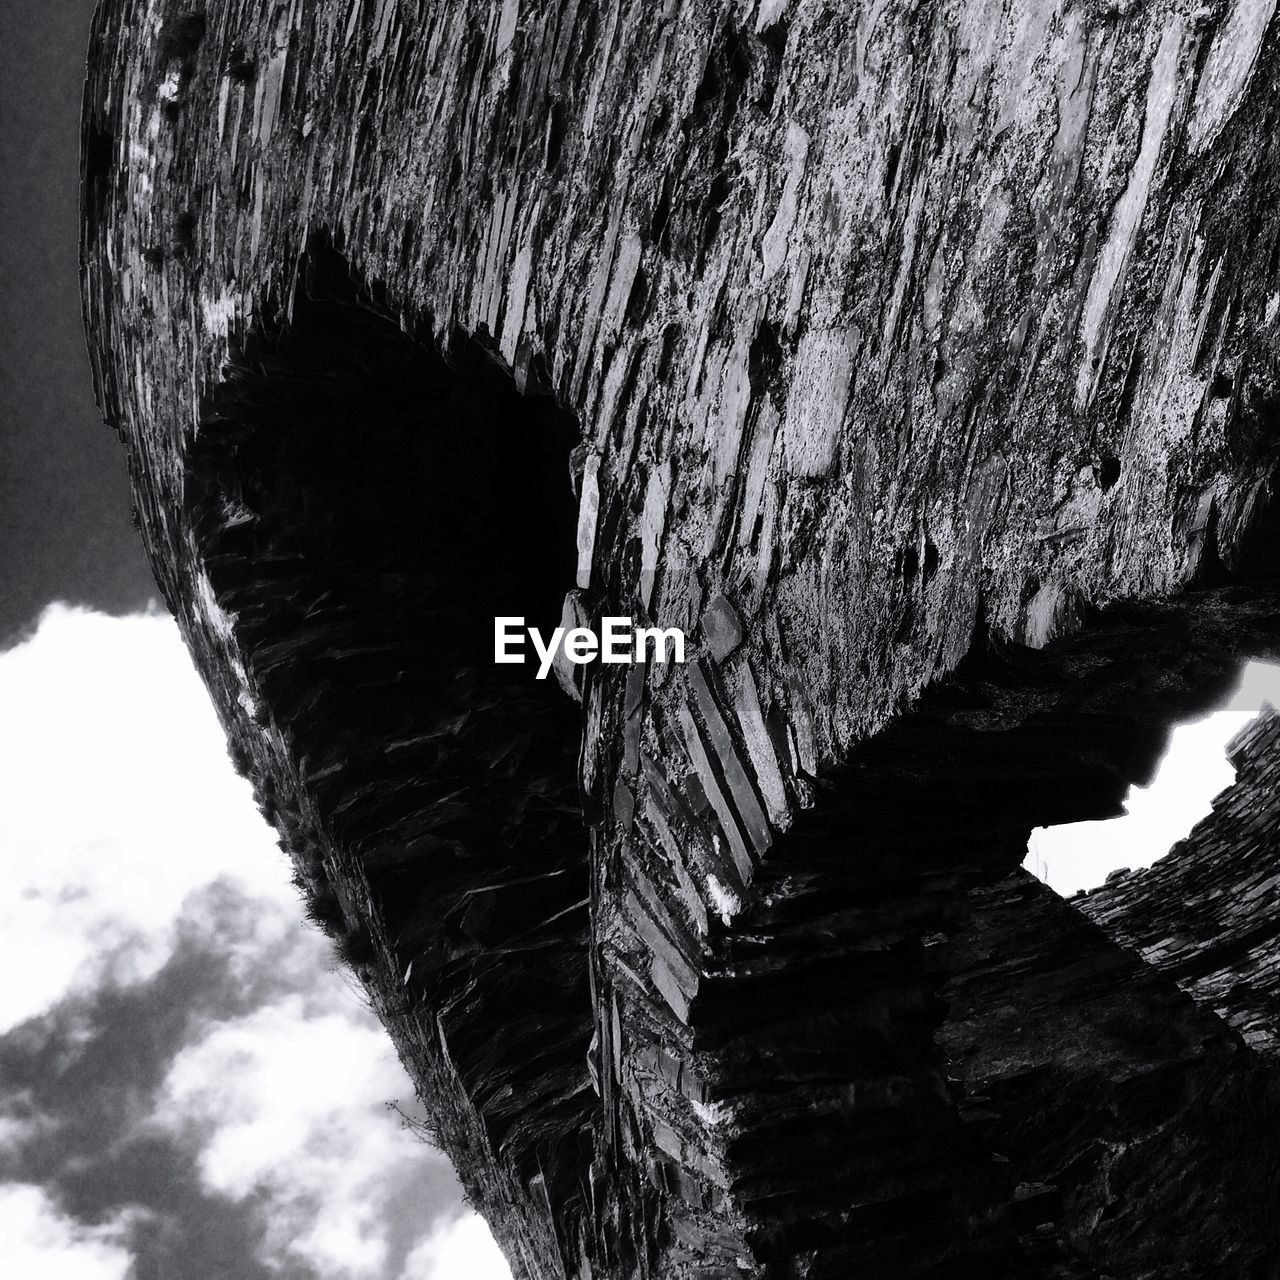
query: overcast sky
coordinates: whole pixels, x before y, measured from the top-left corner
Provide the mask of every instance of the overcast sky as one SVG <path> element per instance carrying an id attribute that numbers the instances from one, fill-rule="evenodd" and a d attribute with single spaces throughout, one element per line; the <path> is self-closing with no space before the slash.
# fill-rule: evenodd
<path id="1" fill-rule="evenodd" d="M 143 607 L 154 589 L 132 526 L 122 446 L 102 421 L 94 403 L 82 329 L 78 284 L 78 133 L 85 46 L 92 0 L 0 0 L 0 305 L 0 647 L 33 623 L 49 600 L 66 599 L 120 612 Z"/>
<path id="2" fill-rule="evenodd" d="M 284 856 L 230 764 L 220 727 L 170 618 L 157 615 L 116 618 L 56 606 L 46 613 L 33 637 L 0 656 L 0 974 L 0 1256 L 5 1274 L 38 1280 L 500 1280 L 510 1275 L 483 1223 L 465 1208 L 448 1161 L 406 1126 L 399 1111 L 414 1115 L 412 1089 L 386 1035 L 318 932 L 305 924 Z"/>

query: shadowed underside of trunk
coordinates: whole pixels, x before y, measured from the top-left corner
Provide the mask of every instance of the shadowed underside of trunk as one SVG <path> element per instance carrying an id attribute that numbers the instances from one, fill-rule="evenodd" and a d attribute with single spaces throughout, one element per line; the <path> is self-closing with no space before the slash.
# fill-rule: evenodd
<path id="1" fill-rule="evenodd" d="M 1275 518 L 1280 38 L 1265 0 L 1116 7 L 1031 0 L 880 4 L 375 0 L 293 5 L 104 0 L 95 23 L 85 117 L 83 266 L 86 316 L 102 407 L 128 446 L 142 532 L 158 576 L 310 907 L 365 982 L 463 1178 L 521 1277 L 1223 1277 L 1280 1275 L 1270 796 L 1280 748 L 1269 720 L 1242 746 L 1235 798 L 1161 867 L 1070 905 L 1018 871 L 1033 826 L 1111 816 L 1158 762 L 1170 726 L 1220 701 L 1244 660 L 1280 651 L 1280 541 Z M 563 668 L 554 681 L 493 661 L 493 617 L 521 616 L 544 630 L 620 615 L 690 633 L 689 663 Z"/>
<path id="2" fill-rule="evenodd" d="M 1277 853 L 1280 829 L 1280 715 L 1269 708 L 1230 743 L 1229 754 L 1237 775 L 1235 784 L 1215 799 L 1212 813 L 1164 859 L 1148 870 L 1115 878 L 1074 905 L 1124 947 L 1131 949 L 1239 1031 L 1246 1043 L 1271 1060 L 1280 1055 L 1280 915 L 1276 910 Z"/>

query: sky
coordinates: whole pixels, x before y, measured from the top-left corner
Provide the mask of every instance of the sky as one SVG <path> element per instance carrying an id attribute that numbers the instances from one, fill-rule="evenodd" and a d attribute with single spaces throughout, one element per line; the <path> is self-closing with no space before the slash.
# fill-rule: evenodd
<path id="1" fill-rule="evenodd" d="M 1175 728 L 1159 770 L 1149 786 L 1131 788 L 1126 800 L 1126 815 L 1115 819 L 1035 829 L 1029 841 L 1026 868 L 1064 896 L 1100 885 L 1113 870 L 1145 867 L 1166 854 L 1177 841 L 1188 835 L 1195 824 L 1210 812 L 1213 797 L 1230 785 L 1236 775 L 1225 755 L 1228 742 L 1268 703 L 1280 707 L 1280 666 L 1255 662 L 1245 666 L 1235 691 L 1221 710 Z"/>
<path id="2" fill-rule="evenodd" d="M 415 1131 L 413 1090 L 385 1033 L 322 935 L 305 923 L 284 855 L 229 761 L 220 727 L 171 619 L 158 613 L 119 617 L 54 604 L 25 641 L 0 655 L 0 974 L 0 1252 L 8 1274 L 59 1280 L 504 1280 L 510 1274 L 483 1222 L 467 1209 L 447 1160 Z"/>
<path id="3" fill-rule="evenodd" d="M 94 402 L 81 321 L 78 282 L 78 135 L 85 48 L 92 0 L 0 0 L 0 299 L 0 647 L 31 626 L 46 603 L 59 598 L 117 612 L 142 609 L 154 590 L 130 516 L 123 447 L 102 421 Z"/>

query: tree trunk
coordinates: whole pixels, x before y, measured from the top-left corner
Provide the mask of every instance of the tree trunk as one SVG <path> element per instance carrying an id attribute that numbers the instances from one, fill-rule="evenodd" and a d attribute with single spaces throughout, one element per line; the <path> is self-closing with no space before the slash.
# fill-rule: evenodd
<path id="1" fill-rule="evenodd" d="M 361 973 L 471 1194 L 522 1277 L 1196 1277 L 1280 1274 L 1273 1137 L 1275 1066 L 1220 1021 L 1236 1007 L 1186 982 L 1210 938 L 1178 942 L 1184 970 L 1151 965 L 1170 917 L 1138 902 L 1080 915 L 1016 873 L 1033 825 L 1107 816 L 1158 761 L 1169 725 L 1221 698 L 1243 658 L 1275 652 L 1280 610 L 1275 510 L 1280 42 L 1272 0 L 1137 3 L 628 0 L 333 0 L 325 4 L 103 0 L 94 26 L 85 113 L 83 282 L 99 399 L 129 450 L 142 532 L 159 580 L 312 907 Z M 687 664 L 584 665 L 558 686 L 492 660 L 491 617 L 522 614 L 541 628 L 620 615 L 690 633 Z M 1219 1179 L 1229 1136 L 1242 1176 Z"/>

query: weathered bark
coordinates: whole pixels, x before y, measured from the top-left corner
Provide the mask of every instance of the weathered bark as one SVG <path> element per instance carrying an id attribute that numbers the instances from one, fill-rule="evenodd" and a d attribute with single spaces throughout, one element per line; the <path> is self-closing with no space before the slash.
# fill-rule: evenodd
<path id="1" fill-rule="evenodd" d="M 1256 1223 L 1275 1187 L 1269 1135 L 1220 1123 L 1245 1098 L 1270 1117 L 1276 1070 L 1157 973 L 1031 886 L 1004 890 L 1035 824 L 1107 815 L 1157 761 L 1169 723 L 1219 697 L 1244 656 L 1275 652 L 1280 609 L 1275 509 L 1280 45 L 1270 0 L 1106 5 L 994 0 L 933 4 L 352 0 L 310 4 L 104 0 L 95 22 L 85 120 L 85 303 L 102 406 L 129 446 L 142 531 L 160 582 L 318 915 L 344 937 L 475 1199 L 522 1276 L 1189 1276 L 1277 1274 L 1275 1228 Z M 687 667 L 586 668 L 577 699 L 490 664 L 490 610 L 543 620 L 625 614 L 692 633 Z M 1055 935 L 1097 954 L 1105 1002 L 1173 1020 L 1137 1057 L 1093 1062 L 1068 1040 L 1079 973 L 1042 945 Z M 1223 1196 L 1180 1256 L 1152 1234 L 1212 1185 L 1225 1131 L 1240 1137 L 1249 1195 Z M 956 1045 L 1006 1032 L 1005 1006 L 1040 992 L 1057 1013 L 1026 1048 L 961 1062 Z M 1090 1141 L 1124 1145 L 1126 1191 L 1101 1193 Z M 1094 1132 L 1061 1114 L 1101 1078 L 1110 1110 Z M 981 939 L 998 926 L 1022 958 L 993 972 Z M 1172 1093 L 1196 1092 L 1153 1136 L 1149 1113 Z M 965 1094 L 994 1081 L 988 1114 Z"/>
<path id="2" fill-rule="evenodd" d="M 1270 708 L 1241 732 L 1230 746 L 1230 758 L 1238 774 L 1235 783 L 1214 800 L 1213 812 L 1165 858 L 1146 870 L 1118 876 L 1074 904 L 1114 939 L 1175 980 L 1198 1004 L 1219 1014 L 1258 1052 L 1274 1059 L 1280 1052 L 1280 920 L 1277 910 L 1277 851 L 1280 835 L 1280 715 Z"/>
<path id="3" fill-rule="evenodd" d="M 1093 1262 L 1102 1274 L 1136 1276 L 1275 1275 L 1280 1263 L 1275 1223 L 1280 1142 L 1280 1077 L 1216 1017 L 1200 1010 L 1159 975 L 1106 937 L 1026 872 L 975 894 L 973 920 L 951 942 L 945 962 L 954 974 L 944 991 L 950 1010 L 941 1034 L 953 1067 L 966 1090 L 966 1117 L 1009 1162 L 1032 1223 L 1051 1224 L 1073 1255 Z"/>
<path id="4" fill-rule="evenodd" d="M 1274 1274 L 1280 1265 L 1275 1229 L 1280 1080 L 1267 1064 L 1275 1058 L 1277 1021 L 1276 810 L 1280 803 L 1280 715 L 1269 708 L 1230 745 L 1237 778 L 1187 840 L 1148 870 L 1113 877 L 1104 887 L 1065 903 L 1023 871 L 974 894 L 972 919 L 947 947 L 949 1013 L 941 1036 L 980 1123 L 1080 1254 L 1107 1257 L 1109 1271 L 1142 1275 Z M 1197 1011 L 1159 975 L 1168 975 L 1202 1007 Z M 1190 1148 L 1201 1162 L 1191 1177 L 1182 1165 Z"/>

